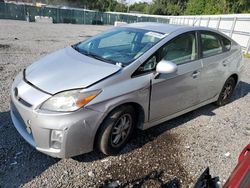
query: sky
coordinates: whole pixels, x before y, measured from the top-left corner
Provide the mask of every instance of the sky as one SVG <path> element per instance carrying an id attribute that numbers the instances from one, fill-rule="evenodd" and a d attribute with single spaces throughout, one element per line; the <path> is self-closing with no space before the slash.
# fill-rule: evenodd
<path id="1" fill-rule="evenodd" d="M 152 2 L 152 0 L 128 0 L 126 1 L 130 3 L 128 4 L 132 4 L 136 2 Z"/>

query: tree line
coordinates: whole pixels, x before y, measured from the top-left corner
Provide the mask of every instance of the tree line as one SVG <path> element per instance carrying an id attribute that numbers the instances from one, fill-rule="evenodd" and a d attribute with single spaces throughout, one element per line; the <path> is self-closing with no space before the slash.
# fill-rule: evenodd
<path id="1" fill-rule="evenodd" d="M 153 0 L 152 4 L 142 3 L 136 3 L 130 6 L 130 11 L 138 11 L 144 13 L 150 14 L 169 15 L 196 15 L 215 14 L 219 14 L 242 13 L 250 13 L 250 0 Z"/>
<path id="2" fill-rule="evenodd" d="M 129 0 L 68 0 L 43 0 L 41 1 L 47 4 L 64 4 L 75 7 L 101 11 L 104 12 L 108 11 L 123 12 L 135 12 L 148 14 L 165 15 L 193 15 L 216 14 L 242 13 L 250 13 L 250 0 L 153 0 L 152 3 L 144 3 L 146 2 L 135 3 L 131 5 L 129 4 Z M 31 0 L 32 2 L 37 1 L 35 0 Z"/>

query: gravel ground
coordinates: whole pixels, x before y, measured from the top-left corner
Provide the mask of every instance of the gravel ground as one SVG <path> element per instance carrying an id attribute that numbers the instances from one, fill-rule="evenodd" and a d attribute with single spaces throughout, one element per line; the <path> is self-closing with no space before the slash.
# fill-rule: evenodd
<path id="1" fill-rule="evenodd" d="M 217 108 L 213 105 L 208 105 L 199 109 L 145 131 L 137 131 L 133 139 L 120 155 L 107 157 L 94 152 L 69 159 L 55 159 L 38 152 L 28 145 L 19 135 L 11 123 L 9 112 L 9 90 L 12 80 L 19 71 L 37 59 L 51 52 L 82 40 L 85 38 L 110 28 L 110 26 L 103 26 L 56 24 L 57 25 L 29 23 L 21 21 L 0 20 L 0 146 L 0 187 L 98 187 L 107 182 L 114 180 L 127 187 L 134 183 L 141 184 L 145 187 L 159 187 L 163 185 L 180 185 L 184 187 L 190 187 L 206 167 L 210 167 L 212 174 L 220 176 L 221 181 L 225 181 L 236 164 L 238 155 L 244 146 L 249 143 L 250 131 L 250 120 L 249 116 L 250 102 L 250 60 L 245 60 L 245 70 L 242 80 L 238 86 L 231 103 L 223 107 Z"/>

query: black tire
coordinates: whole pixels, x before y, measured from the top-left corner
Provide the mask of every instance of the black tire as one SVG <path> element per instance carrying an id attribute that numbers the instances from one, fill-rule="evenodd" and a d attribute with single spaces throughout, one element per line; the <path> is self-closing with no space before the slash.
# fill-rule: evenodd
<path id="1" fill-rule="evenodd" d="M 129 105 L 125 105 L 116 108 L 107 116 L 101 126 L 97 139 L 97 148 L 103 153 L 107 155 L 114 155 L 120 152 L 127 143 L 129 139 L 130 139 L 134 129 L 136 122 L 136 115 L 135 111 L 133 107 Z M 128 124 L 122 126 L 123 121 L 129 122 L 130 120 L 130 125 L 129 123 L 130 129 L 125 129 Z M 121 136 L 122 141 L 117 143 L 116 144 L 117 140 L 118 134 L 122 135 Z M 127 134 L 125 138 L 124 136 L 125 132 L 127 130 Z M 123 127 L 124 129 L 120 128 L 118 127 Z M 119 131 L 122 133 L 118 133 Z M 123 120 L 126 119 L 128 120 Z"/>
<path id="2" fill-rule="evenodd" d="M 218 99 L 216 102 L 217 107 L 218 106 L 222 106 L 225 105 L 229 103 L 233 93 L 236 85 L 236 81 L 233 77 L 229 77 L 225 83 L 222 89 Z"/>

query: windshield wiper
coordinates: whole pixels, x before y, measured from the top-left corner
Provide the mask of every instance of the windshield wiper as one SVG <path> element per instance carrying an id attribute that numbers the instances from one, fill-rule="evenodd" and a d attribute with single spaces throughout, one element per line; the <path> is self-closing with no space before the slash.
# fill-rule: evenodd
<path id="1" fill-rule="evenodd" d="M 109 63 L 116 65 L 120 65 L 119 66 L 121 65 L 121 67 L 125 67 L 125 65 L 121 62 L 116 61 L 109 59 L 104 58 L 96 54 L 90 53 L 87 51 L 79 48 L 77 43 L 76 45 L 72 45 L 72 49 L 73 48 L 80 53 L 87 56 L 91 57 L 95 59 Z"/>
<path id="2" fill-rule="evenodd" d="M 103 61 L 109 63 L 116 65 L 121 64 L 122 67 L 124 67 L 123 63 L 121 62 L 116 61 L 109 59 L 104 58 L 96 54 L 90 53 L 86 53 L 88 54 L 83 54 L 94 58 L 95 58 L 95 59 Z"/>

